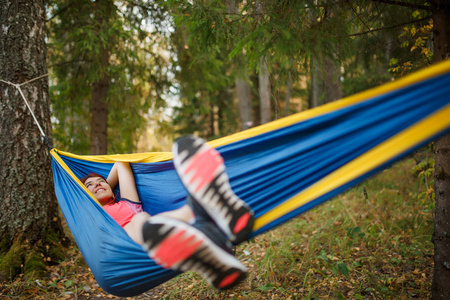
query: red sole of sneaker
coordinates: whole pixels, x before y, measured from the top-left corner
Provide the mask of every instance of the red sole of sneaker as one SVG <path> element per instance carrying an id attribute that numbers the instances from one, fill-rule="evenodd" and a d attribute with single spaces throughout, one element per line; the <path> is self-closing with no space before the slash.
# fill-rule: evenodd
<path id="1" fill-rule="evenodd" d="M 184 172 L 185 176 L 186 175 L 192 172 L 194 173 L 190 179 L 189 184 L 195 184 L 194 190 L 197 192 L 203 187 L 211 183 L 215 177 L 218 169 L 224 163 L 223 159 L 220 155 L 216 150 L 210 148 L 207 150 L 200 153 L 197 153 L 192 157 L 189 165 Z"/>
<path id="2" fill-rule="evenodd" d="M 238 234 L 240 232 L 244 229 L 245 229 L 247 225 L 250 218 L 250 213 L 247 213 L 243 215 L 237 220 L 235 227 L 233 228 L 233 232 L 234 234 Z"/>
<path id="3" fill-rule="evenodd" d="M 195 241 L 195 236 L 193 235 L 185 237 L 183 235 L 187 231 L 183 230 L 167 238 L 160 244 L 155 252 L 154 257 L 155 261 L 166 268 L 171 268 L 175 264 L 186 259 L 192 255 L 201 245 L 203 241 L 199 240 Z"/>
<path id="4" fill-rule="evenodd" d="M 243 273 L 237 272 L 235 272 L 227 276 L 222 280 L 218 286 L 219 288 L 224 289 L 225 289 L 236 281 L 236 279 Z"/>

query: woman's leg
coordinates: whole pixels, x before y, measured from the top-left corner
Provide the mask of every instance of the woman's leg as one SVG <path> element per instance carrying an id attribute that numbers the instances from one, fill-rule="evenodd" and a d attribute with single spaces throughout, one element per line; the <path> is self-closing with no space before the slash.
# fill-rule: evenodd
<path id="1" fill-rule="evenodd" d="M 150 214 L 149 214 L 145 212 L 141 212 L 137 214 L 136 214 L 128 224 L 123 227 L 126 232 L 131 238 L 134 241 L 138 244 L 142 246 L 143 244 L 142 230 L 143 226 L 148 219 L 151 218 Z"/>
<path id="2" fill-rule="evenodd" d="M 175 210 L 163 212 L 156 215 L 154 216 L 161 216 L 179 220 L 188 223 L 192 223 L 193 220 L 194 222 L 195 217 L 193 211 L 187 204 Z"/>
<path id="3" fill-rule="evenodd" d="M 145 212 L 137 213 L 128 224 L 123 227 L 126 232 L 132 239 L 134 241 L 140 245 L 143 245 L 142 229 L 144 225 L 151 216 L 151 215 Z M 191 223 L 195 217 L 191 208 L 187 205 L 185 205 L 175 210 L 163 212 L 154 216 L 161 216 L 170 218 L 182 221 L 187 223 Z"/>

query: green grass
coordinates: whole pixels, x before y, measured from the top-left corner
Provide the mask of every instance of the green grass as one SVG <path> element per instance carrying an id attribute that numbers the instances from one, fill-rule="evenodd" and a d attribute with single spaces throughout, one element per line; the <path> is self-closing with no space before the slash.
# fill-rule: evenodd
<path id="1" fill-rule="evenodd" d="M 414 161 L 408 160 L 399 163 L 369 180 L 328 202 L 269 232 L 257 237 L 251 242 L 240 245 L 236 252 L 240 260 L 250 268 L 248 279 L 235 289 L 226 293 L 219 293 L 205 284 L 200 278 L 192 274 L 184 274 L 160 287 L 172 292 L 167 294 L 168 299 L 184 299 L 188 296 L 193 299 L 214 299 L 222 297 L 228 299 L 388 299 L 430 298 L 433 246 L 431 242 L 432 226 L 432 205 L 417 197 L 425 189 L 413 175 Z"/>
<path id="2" fill-rule="evenodd" d="M 431 242 L 433 204 L 420 197 L 426 189 L 413 174 L 414 160 L 405 160 L 330 201 L 309 211 L 281 226 L 237 247 L 236 255 L 249 269 L 248 278 L 235 289 L 225 292 L 219 292 L 211 287 L 199 276 L 191 272 L 185 273 L 140 296 L 128 299 L 338 299 L 430 299 L 431 277 L 433 261 L 433 246 Z M 80 272 L 88 272 L 86 268 L 66 261 L 55 272 L 60 276 L 42 280 L 38 289 L 34 282 L 14 282 L 0 286 L 0 295 L 9 295 L 13 299 L 27 299 L 32 291 L 34 298 L 46 299 L 50 297 L 56 298 L 83 299 L 91 297 L 99 299 L 116 298 L 106 294 L 96 287 L 91 276 L 80 276 Z M 76 260 L 77 254 L 72 252 L 71 261 Z"/>

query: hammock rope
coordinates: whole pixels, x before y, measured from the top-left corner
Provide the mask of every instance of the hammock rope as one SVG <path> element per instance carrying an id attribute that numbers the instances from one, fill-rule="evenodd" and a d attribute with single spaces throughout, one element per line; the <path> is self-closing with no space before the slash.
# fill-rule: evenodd
<path id="1" fill-rule="evenodd" d="M 0 81 L 9 85 L 13 86 L 17 88 L 21 96 L 32 116 L 34 120 L 34 121 L 38 128 L 41 134 L 42 138 L 46 143 L 50 151 L 53 148 L 47 136 L 44 132 L 34 113 L 31 108 L 21 88 L 24 85 L 48 76 L 50 74 L 45 74 L 24 82 L 20 84 L 16 84 L 5 80 L 0 79 Z"/>

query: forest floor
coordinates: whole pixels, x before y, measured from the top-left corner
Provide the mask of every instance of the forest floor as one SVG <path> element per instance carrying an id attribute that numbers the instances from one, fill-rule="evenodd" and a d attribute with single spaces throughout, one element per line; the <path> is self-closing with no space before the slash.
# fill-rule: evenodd
<path id="1" fill-rule="evenodd" d="M 48 277 L 31 281 L 17 278 L 13 281 L 0 284 L 0 299 L 214 299 L 429 299 L 430 295 L 433 264 L 433 246 L 431 239 L 433 224 L 433 203 L 423 195 L 427 188 L 413 175 L 414 161 L 410 159 L 398 163 L 362 184 L 309 211 L 281 226 L 236 247 L 236 255 L 249 269 L 248 278 L 234 289 L 226 292 L 219 292 L 208 285 L 196 274 L 187 272 L 137 297 L 122 298 L 107 294 L 98 285 L 75 245 L 68 250 L 66 260 L 57 265 L 48 267 Z"/>

